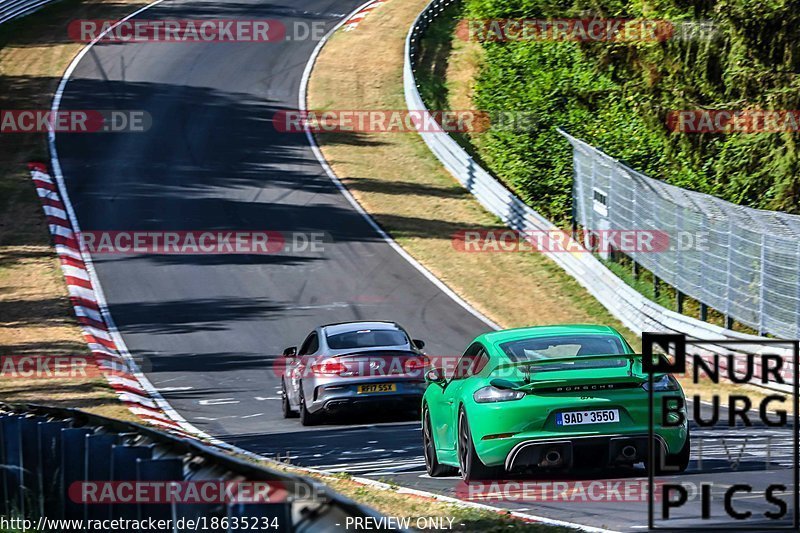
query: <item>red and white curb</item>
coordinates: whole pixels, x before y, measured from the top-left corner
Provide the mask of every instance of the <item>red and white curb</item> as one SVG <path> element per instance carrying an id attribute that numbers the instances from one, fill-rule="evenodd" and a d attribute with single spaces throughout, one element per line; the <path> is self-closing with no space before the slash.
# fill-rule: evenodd
<path id="1" fill-rule="evenodd" d="M 45 214 L 54 245 L 65 279 L 71 303 L 84 338 L 97 365 L 121 400 L 135 414 L 148 422 L 184 436 L 192 436 L 181 428 L 180 424 L 171 418 L 148 393 L 119 351 L 100 310 L 100 305 L 88 271 L 83 253 L 68 216 L 66 207 L 59 194 L 57 185 L 43 163 L 29 163 L 29 169 Z"/>
<path id="2" fill-rule="evenodd" d="M 379 7 L 384 4 L 386 0 L 374 0 L 361 8 L 360 10 L 347 19 L 342 28 L 343 31 L 351 31 L 355 29 L 371 11 Z"/>

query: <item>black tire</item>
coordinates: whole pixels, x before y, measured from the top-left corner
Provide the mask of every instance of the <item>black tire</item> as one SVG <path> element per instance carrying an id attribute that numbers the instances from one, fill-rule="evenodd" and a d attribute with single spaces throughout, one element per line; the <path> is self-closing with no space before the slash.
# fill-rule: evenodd
<path id="1" fill-rule="evenodd" d="M 475 449 L 466 414 L 462 406 L 459 411 L 457 451 L 462 479 L 465 481 L 482 480 L 489 480 L 497 478 L 505 470 L 501 467 L 489 467 L 483 464 L 476 452 Z"/>
<path id="2" fill-rule="evenodd" d="M 306 407 L 306 404 L 304 396 L 302 392 L 302 385 L 299 396 L 300 402 L 299 414 L 301 425 L 306 426 L 311 426 L 315 425 L 319 423 L 320 417 L 318 414 L 309 412 Z"/>
<path id="3" fill-rule="evenodd" d="M 690 460 L 691 452 L 690 439 L 687 431 L 687 438 L 681 450 L 676 454 L 670 455 L 668 460 L 670 463 L 675 465 L 679 472 L 684 472 L 688 468 Z"/>
<path id="4" fill-rule="evenodd" d="M 679 452 L 675 454 L 667 454 L 666 461 L 660 460 L 664 450 L 659 446 L 656 450 L 656 461 L 654 474 L 659 475 L 674 475 L 686 471 L 689 465 L 691 453 L 690 439 L 687 433 L 686 441 Z"/>
<path id="5" fill-rule="evenodd" d="M 282 409 L 283 417 L 287 419 L 296 418 L 300 415 L 298 412 L 291 409 L 285 384 L 286 383 L 282 380 L 281 388 L 282 396 Z"/>
<path id="6" fill-rule="evenodd" d="M 454 467 L 440 464 L 437 459 L 435 445 L 432 434 L 431 427 L 430 416 L 426 405 L 422 411 L 422 421 L 423 447 L 426 469 L 429 476 L 436 477 L 452 476 L 458 474 L 458 469 Z"/>

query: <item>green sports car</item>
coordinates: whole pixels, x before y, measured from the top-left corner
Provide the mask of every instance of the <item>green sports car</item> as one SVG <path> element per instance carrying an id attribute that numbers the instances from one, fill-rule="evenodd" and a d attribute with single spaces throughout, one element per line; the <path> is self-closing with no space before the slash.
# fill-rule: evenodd
<path id="1" fill-rule="evenodd" d="M 422 420 L 424 452 L 428 474 L 432 476 L 454 475 L 458 469 L 465 480 L 494 478 L 503 473 L 537 468 L 556 469 L 584 466 L 632 465 L 649 460 L 648 435 L 649 419 L 648 378 L 642 369 L 641 355 L 637 355 L 619 332 L 608 326 L 563 325 L 524 328 L 492 332 L 477 337 L 456 363 L 448 368 L 433 367 L 426 375 L 428 386 L 423 398 Z M 668 374 L 654 376 L 654 408 L 655 472 L 679 472 L 688 468 L 690 448 L 684 394 L 677 380 Z M 662 422 L 662 400 L 670 406 Z"/>

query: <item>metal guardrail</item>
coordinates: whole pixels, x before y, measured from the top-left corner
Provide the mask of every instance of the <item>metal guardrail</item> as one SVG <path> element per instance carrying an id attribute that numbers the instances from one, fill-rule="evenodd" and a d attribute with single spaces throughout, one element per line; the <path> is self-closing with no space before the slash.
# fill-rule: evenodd
<path id="1" fill-rule="evenodd" d="M 758 341 L 761 337 L 736 332 L 674 312 L 646 298 L 619 278 L 591 253 L 564 253 L 542 252 L 569 274 L 628 328 L 639 334 L 646 331 L 684 334 L 695 339 L 737 341 Z M 499 218 L 509 227 L 518 231 L 545 232 L 560 230 L 556 226 L 518 198 L 478 163 L 445 131 L 419 131 L 421 137 L 441 163 L 478 201 L 482 206 Z M 414 73 L 416 57 L 424 32 L 433 20 L 457 0 L 432 0 L 417 17 L 406 38 L 404 64 L 404 92 L 407 108 L 414 112 L 428 109 L 421 97 Z M 735 352 L 754 353 L 754 345 L 709 345 L 699 352 L 708 355 Z M 772 353 L 779 352 L 791 367 L 793 351 L 772 349 Z M 790 385 L 778 389 L 792 391 Z"/>
<path id="2" fill-rule="evenodd" d="M 267 468 L 220 451 L 192 439 L 182 439 L 141 425 L 119 421 L 76 410 L 32 405 L 0 405 L 0 515 L 7 517 L 24 517 L 40 525 L 39 520 L 119 520 L 171 520 L 170 532 L 189 531 L 187 527 L 180 528 L 179 519 L 203 521 L 210 531 L 239 531 L 332 532 L 341 530 L 348 517 L 380 517 L 377 513 L 335 493 L 320 483 Z M 204 503 L 82 503 L 69 496 L 73 483 L 92 482 L 116 482 L 260 482 L 284 488 L 289 496 L 270 503 L 238 501 Z M 256 523 L 260 527 L 242 528 L 242 524 Z"/>
<path id="3" fill-rule="evenodd" d="M 45 6 L 46 4 L 53 3 L 59 0 L 3 0 L 0 4 L 0 24 L 4 23 L 9 21 L 29 14 Z"/>
<path id="4" fill-rule="evenodd" d="M 575 220 L 585 228 L 650 230 L 662 234 L 672 243 L 680 244 L 687 235 L 691 240 L 702 239 L 702 245 L 678 247 L 654 253 L 632 250 L 625 253 L 665 283 L 763 334 L 767 333 L 786 338 L 798 338 L 800 334 L 800 216 L 739 206 L 709 195 L 680 188 L 649 177 L 632 169 L 585 142 L 561 132 L 573 146 Z"/>

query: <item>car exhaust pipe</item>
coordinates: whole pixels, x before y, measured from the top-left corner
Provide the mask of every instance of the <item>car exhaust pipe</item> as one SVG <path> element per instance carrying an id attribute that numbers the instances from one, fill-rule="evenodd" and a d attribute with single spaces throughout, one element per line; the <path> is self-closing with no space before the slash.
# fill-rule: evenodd
<path id="1" fill-rule="evenodd" d="M 562 461 L 562 456 L 559 450 L 553 449 L 549 449 L 544 455 L 544 459 L 540 462 L 540 466 L 545 467 L 551 466 L 555 466 L 559 465 Z"/>
<path id="2" fill-rule="evenodd" d="M 636 447 L 632 445 L 627 445 L 622 448 L 621 453 L 624 458 L 631 460 L 635 458 L 637 453 Z"/>

